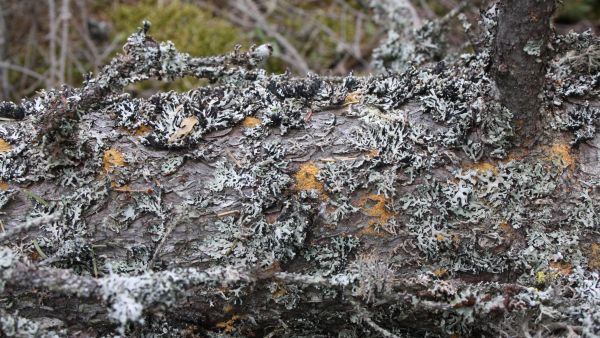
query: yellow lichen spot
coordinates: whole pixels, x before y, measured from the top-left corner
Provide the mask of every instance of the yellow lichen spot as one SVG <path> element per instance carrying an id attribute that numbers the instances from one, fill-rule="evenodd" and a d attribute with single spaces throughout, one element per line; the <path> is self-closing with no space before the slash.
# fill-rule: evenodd
<path id="1" fill-rule="evenodd" d="M 345 105 L 355 104 L 360 102 L 360 97 L 359 92 L 353 92 L 351 93 L 350 93 L 345 97 L 344 104 Z"/>
<path id="2" fill-rule="evenodd" d="M 505 221 L 499 224 L 499 228 L 504 232 L 506 236 L 510 238 L 515 236 L 516 234 L 513 229 L 508 222 Z"/>
<path id="3" fill-rule="evenodd" d="M 111 187 L 114 191 L 123 192 L 131 192 L 131 188 L 126 184 L 124 185 L 120 185 L 115 182 L 111 182 Z"/>
<path id="4" fill-rule="evenodd" d="M 501 230 L 502 230 L 507 233 L 511 233 L 512 231 L 512 229 L 508 223 L 509 222 L 502 222 L 499 226 Z"/>
<path id="5" fill-rule="evenodd" d="M 248 116 L 242 120 L 241 125 L 245 128 L 253 128 L 261 124 L 262 121 L 258 118 L 250 116 Z"/>
<path id="6" fill-rule="evenodd" d="M 232 305 L 231 304 L 227 304 L 223 307 L 223 311 L 226 313 L 232 313 L 234 309 Z"/>
<path id="7" fill-rule="evenodd" d="M 145 125 L 141 125 L 141 126 L 133 130 L 132 133 L 135 136 L 143 136 L 147 134 L 152 131 L 152 128 L 149 126 Z"/>
<path id="8" fill-rule="evenodd" d="M 319 194 L 320 198 L 324 200 L 329 198 L 325 192 L 323 183 L 318 181 L 316 177 L 319 171 L 319 169 L 313 162 L 309 162 L 302 165 L 294 176 L 295 178 L 295 189 L 298 191 L 305 191 L 316 190 Z"/>
<path id="9" fill-rule="evenodd" d="M 387 235 L 383 232 L 377 230 L 374 224 L 371 224 L 371 225 L 361 228 L 359 232 L 358 233 L 359 236 L 369 236 L 380 237 L 384 237 Z"/>
<path id="10" fill-rule="evenodd" d="M 126 164 L 123 154 L 119 151 L 113 148 L 110 148 L 104 152 L 103 158 L 102 169 L 105 173 L 111 172 L 115 167 L 124 167 Z"/>
<path id="11" fill-rule="evenodd" d="M 233 315 L 231 319 L 226 321 L 220 322 L 218 322 L 215 326 L 220 329 L 221 329 L 226 333 L 232 333 L 235 329 L 234 325 L 235 325 L 236 320 L 237 322 L 241 317 L 237 315 Z"/>
<path id="12" fill-rule="evenodd" d="M 591 245 L 591 252 L 590 256 L 588 260 L 588 268 L 596 270 L 600 270 L 600 245 L 595 243 Z"/>
<path id="13" fill-rule="evenodd" d="M 8 191 L 9 186 L 8 182 L 0 180 L 0 190 L 6 191 L 7 189 Z"/>
<path id="14" fill-rule="evenodd" d="M 12 147 L 10 143 L 9 143 L 3 139 L 0 138 L 0 153 L 6 152 L 10 151 Z"/>
<path id="15" fill-rule="evenodd" d="M 376 149 L 372 149 L 367 152 L 367 157 L 369 158 L 373 158 L 379 155 L 380 151 L 381 150 Z"/>
<path id="16" fill-rule="evenodd" d="M 444 241 L 445 239 L 444 235 L 443 235 L 439 233 L 435 235 L 435 237 L 437 241 Z"/>
<path id="17" fill-rule="evenodd" d="M 556 143 L 551 146 L 549 150 L 549 160 L 556 160 L 561 161 L 563 166 L 573 169 L 575 166 L 575 160 L 571 152 L 571 148 L 568 144 L 564 143 Z"/>
<path id="18" fill-rule="evenodd" d="M 385 197 L 382 195 L 370 194 L 360 199 L 359 206 L 364 209 L 367 215 L 375 218 L 368 222 L 369 225 L 384 225 L 391 219 L 395 216 L 392 212 L 388 211 L 385 207 Z M 373 206 L 366 208 L 367 202 L 376 202 Z"/>
<path id="19" fill-rule="evenodd" d="M 272 298 L 275 299 L 285 296 L 288 292 L 287 288 L 285 286 L 278 284 L 277 289 L 272 294 Z"/>
<path id="20" fill-rule="evenodd" d="M 481 173 L 487 172 L 491 172 L 495 175 L 498 175 L 499 173 L 497 166 L 492 163 L 488 162 L 480 162 L 478 163 L 469 164 L 464 168 L 475 170 Z"/>
<path id="21" fill-rule="evenodd" d="M 281 272 L 282 270 L 281 265 L 279 261 L 276 261 L 272 263 L 272 264 L 265 268 L 264 272 L 266 273 L 270 273 Z"/>
<path id="22" fill-rule="evenodd" d="M 438 269 L 432 271 L 432 272 L 435 277 L 440 278 L 444 277 L 448 274 L 448 270 L 446 269 L 440 268 Z"/>
<path id="23" fill-rule="evenodd" d="M 544 284 L 546 281 L 546 273 L 543 271 L 538 271 L 535 276 L 537 284 Z"/>
<path id="24" fill-rule="evenodd" d="M 552 268 L 558 271 L 558 273 L 564 276 L 570 275 L 572 272 L 572 265 L 566 262 L 555 261 L 557 262 L 552 262 L 548 265 Z"/>

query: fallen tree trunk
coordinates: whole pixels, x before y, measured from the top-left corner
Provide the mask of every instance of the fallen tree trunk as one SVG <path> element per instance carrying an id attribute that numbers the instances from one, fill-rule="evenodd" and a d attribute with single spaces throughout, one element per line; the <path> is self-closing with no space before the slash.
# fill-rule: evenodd
<path id="1" fill-rule="evenodd" d="M 513 113 L 500 103 L 490 70 L 492 40 L 488 39 L 482 52 L 399 73 L 367 77 L 326 78 L 315 76 L 296 78 L 250 69 L 270 55 L 269 45 L 216 58 L 192 58 L 148 37 L 146 27 L 130 37 L 123 54 L 78 89 L 56 89 L 17 104 L 4 103 L 0 108 L 5 120 L 0 125 L 0 203 L 3 228 L 0 262 L 3 293 L 0 320 L 3 333 L 8 336 L 67 335 L 259 336 L 458 335 L 592 335 L 600 333 L 599 302 L 600 239 L 598 235 L 598 178 L 595 127 L 598 115 L 598 39 L 588 34 L 573 34 L 553 40 L 557 54 L 550 64 L 541 107 L 551 141 L 526 148 L 513 146 Z M 183 93 L 157 93 L 146 100 L 121 93 L 127 84 L 150 78 L 172 79 L 189 75 L 212 79 L 212 85 Z M 493 24 L 496 10 L 489 10 L 483 20 Z"/>

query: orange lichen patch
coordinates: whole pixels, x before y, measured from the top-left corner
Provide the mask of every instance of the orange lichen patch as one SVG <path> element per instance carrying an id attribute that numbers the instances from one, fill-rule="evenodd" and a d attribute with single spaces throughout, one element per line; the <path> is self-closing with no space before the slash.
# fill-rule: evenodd
<path id="1" fill-rule="evenodd" d="M 261 124 L 262 121 L 258 118 L 250 116 L 244 118 L 241 123 L 242 127 L 247 128 L 253 128 Z"/>
<path id="2" fill-rule="evenodd" d="M 440 268 L 432 271 L 433 275 L 438 278 L 440 278 L 444 277 L 448 274 L 448 270 L 446 269 Z"/>
<path id="3" fill-rule="evenodd" d="M 223 311 L 226 313 L 233 313 L 234 308 L 231 304 L 227 304 L 223 307 Z"/>
<path id="4" fill-rule="evenodd" d="M 318 181 L 316 177 L 319 171 L 319 169 L 313 162 L 309 162 L 302 165 L 294 176 L 295 180 L 295 189 L 298 191 L 303 191 L 316 190 L 319 194 L 321 199 L 325 200 L 329 198 L 325 192 L 323 183 Z"/>
<path id="5" fill-rule="evenodd" d="M 571 153 L 571 148 L 569 144 L 563 143 L 556 143 L 551 146 L 548 151 L 549 153 L 549 160 L 558 160 L 562 162 L 563 166 L 569 168 L 574 169 L 575 165 L 575 159 Z"/>
<path id="6" fill-rule="evenodd" d="M 591 253 L 588 260 L 588 267 L 591 269 L 600 270 L 600 245 L 595 243 L 591 245 Z"/>
<path id="7" fill-rule="evenodd" d="M 512 149 L 504 158 L 498 161 L 498 163 L 507 164 L 508 164 L 515 161 L 520 161 L 526 158 L 530 157 L 531 150 L 527 149 Z"/>
<path id="8" fill-rule="evenodd" d="M 242 318 L 241 317 L 237 315 L 233 315 L 231 319 L 227 320 L 228 321 L 219 322 L 215 325 L 216 327 L 223 330 L 223 332 L 227 333 L 231 333 L 233 332 L 235 328 L 234 326 L 236 321 L 237 321 Z"/>
<path id="9" fill-rule="evenodd" d="M 382 231 L 378 231 L 373 223 L 371 225 L 364 227 L 361 228 L 358 233 L 358 236 L 365 236 L 382 237 L 386 237 L 386 233 Z"/>
<path id="10" fill-rule="evenodd" d="M 102 169 L 105 173 L 111 172 L 114 168 L 119 167 L 124 167 L 126 164 L 123 154 L 119 151 L 113 148 L 110 148 L 104 152 L 103 158 Z"/>
<path id="11" fill-rule="evenodd" d="M 120 192 L 130 192 L 132 191 L 128 184 L 123 185 L 119 185 L 119 184 L 115 182 L 111 182 L 111 186 L 112 190 Z"/>
<path id="12" fill-rule="evenodd" d="M 378 224 L 381 225 L 385 224 L 396 215 L 385 208 L 385 197 L 382 195 L 373 194 L 369 194 L 369 195 L 362 197 L 359 203 L 359 206 L 364 209 L 367 214 L 368 215 L 375 218 L 368 222 L 369 225 L 374 225 Z M 372 206 L 367 208 L 366 206 L 369 201 L 376 203 Z"/>
<path id="13" fill-rule="evenodd" d="M 502 222 L 499 226 L 500 229 L 507 233 L 511 233 L 512 231 L 512 229 L 508 223 L 509 222 Z"/>
<path id="14" fill-rule="evenodd" d="M 358 92 L 353 92 L 351 93 L 350 93 L 346 96 L 344 101 L 344 105 L 355 104 L 360 102 L 360 96 Z"/>
<path id="15" fill-rule="evenodd" d="M 6 191 L 7 189 L 8 191 L 9 186 L 8 182 L 0 180 L 0 190 Z"/>
<path id="16" fill-rule="evenodd" d="M 3 139 L 0 138 L 0 153 L 7 152 L 11 150 L 12 146 L 12 145 Z"/>
<path id="17" fill-rule="evenodd" d="M 32 261 L 37 261 L 41 258 L 39 253 L 35 250 L 31 250 L 29 253 L 29 256 Z"/>
<path id="18" fill-rule="evenodd" d="M 274 262 L 266 268 L 265 268 L 264 272 L 268 273 L 272 273 L 279 272 L 283 271 L 281 267 L 281 265 L 279 261 L 276 261 Z"/>
<path id="19" fill-rule="evenodd" d="M 494 175 L 498 175 L 499 171 L 496 165 L 492 163 L 488 162 L 480 162 L 478 163 L 468 164 L 463 168 L 468 169 L 475 170 L 481 173 L 487 172 L 489 171 L 493 173 Z"/>
<path id="20" fill-rule="evenodd" d="M 367 152 L 367 157 L 369 158 L 373 158 L 379 155 L 380 151 L 381 150 L 376 149 L 372 149 Z"/>
<path id="21" fill-rule="evenodd" d="M 285 286 L 278 283 L 277 286 L 277 290 L 276 290 L 271 294 L 273 299 L 276 299 L 286 295 L 288 292 L 287 288 Z"/>
<path id="22" fill-rule="evenodd" d="M 145 125 L 141 125 L 141 126 L 131 131 L 132 135 L 137 136 L 143 136 L 151 132 L 152 130 L 153 129 L 149 126 Z"/>
<path id="23" fill-rule="evenodd" d="M 572 272 L 572 265 L 566 262 L 556 261 L 557 262 L 552 262 L 548 265 L 552 268 L 558 271 L 558 273 L 564 276 L 570 275 Z"/>

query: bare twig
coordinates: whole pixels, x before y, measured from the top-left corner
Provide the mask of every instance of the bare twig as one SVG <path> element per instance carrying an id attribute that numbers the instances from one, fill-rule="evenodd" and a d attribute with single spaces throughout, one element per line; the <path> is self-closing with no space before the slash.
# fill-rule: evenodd
<path id="1" fill-rule="evenodd" d="M 7 59 L 7 53 L 8 35 L 8 31 L 6 26 L 6 22 L 4 18 L 5 14 L 2 3 L 0 3 L 0 63 Z M 10 91 L 10 86 L 9 82 L 8 73 L 5 68 L 0 67 L 0 82 L 2 90 L 1 94 L 3 98 L 8 98 Z"/>
<path id="2" fill-rule="evenodd" d="M 51 223 L 58 220 L 60 216 L 57 212 L 54 214 L 46 215 L 31 219 L 28 220 L 20 224 L 13 225 L 6 231 L 0 234 L 0 241 L 3 241 L 13 236 L 26 231 L 32 228 L 37 227 L 41 225 Z"/>
<path id="3" fill-rule="evenodd" d="M 38 80 L 45 80 L 45 78 L 43 75 L 24 67 L 17 65 L 11 64 L 7 62 L 0 62 L 0 68 L 2 68 L 14 70 L 22 73 L 26 75 L 34 78 Z"/>
<path id="4" fill-rule="evenodd" d="M 180 213 L 180 214 L 169 222 L 165 231 L 165 232 L 162 237 L 155 250 L 151 259 L 148 264 L 148 269 L 152 269 L 161 251 L 170 235 L 177 225 L 181 222 L 182 218 L 182 213 Z"/>
<path id="5" fill-rule="evenodd" d="M 48 49 L 49 71 L 49 75 L 47 79 L 47 86 L 51 87 L 55 86 L 57 79 L 57 73 L 56 46 L 57 33 L 56 10 L 56 5 L 55 0 L 47 0 L 48 6 L 49 30 L 48 37 L 49 45 Z"/>
<path id="6" fill-rule="evenodd" d="M 61 38 L 61 42 L 60 59 L 58 64 L 59 68 L 58 72 L 60 83 L 65 83 L 66 66 L 67 62 L 67 58 L 69 47 L 69 23 L 70 17 L 69 4 L 69 0 L 62 0 L 62 4 L 60 14 L 60 20 L 62 24 Z"/>
<path id="7" fill-rule="evenodd" d="M 251 0 L 243 0 L 241 1 L 233 1 L 232 5 L 239 10 L 252 18 L 257 26 L 264 30 L 267 34 L 275 39 L 286 51 L 293 61 L 291 65 L 297 69 L 301 74 L 305 74 L 311 72 L 311 70 L 304 59 L 293 45 L 270 24 L 262 14 L 257 5 Z M 240 21 L 233 16 L 229 18 L 238 22 Z"/>

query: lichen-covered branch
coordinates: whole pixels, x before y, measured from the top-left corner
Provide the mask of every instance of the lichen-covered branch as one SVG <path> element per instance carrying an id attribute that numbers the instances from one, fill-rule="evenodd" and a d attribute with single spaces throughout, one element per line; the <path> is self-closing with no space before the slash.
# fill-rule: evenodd
<path id="1" fill-rule="evenodd" d="M 0 124 L 0 224 L 5 232 L 0 236 L 1 332 L 10 336 L 128 335 L 133 336 L 290 336 L 309 335 L 424 336 L 479 335 L 534 336 L 599 335 L 600 249 L 599 225 L 600 173 L 594 172 L 599 157 L 587 143 L 596 142 L 598 93 L 597 38 L 587 33 L 554 38 L 555 57 L 549 64 L 541 105 L 548 112 L 544 132 L 554 136 L 551 141 L 527 148 L 513 146 L 513 111 L 497 100 L 490 70 L 495 8 L 484 12 L 483 49 L 428 66 L 409 65 L 401 71 L 366 77 L 327 78 L 313 75 L 298 78 L 251 69 L 270 53 L 267 46 L 219 57 L 197 59 L 177 52 L 171 44 L 155 42 L 144 28 L 130 37 L 123 53 L 80 88 L 58 88 L 19 102 L 0 104 L 4 117 Z M 128 84 L 150 78 L 168 80 L 187 75 L 210 78 L 211 84 L 186 92 L 159 92 L 147 98 L 134 98 L 125 91 Z"/>

